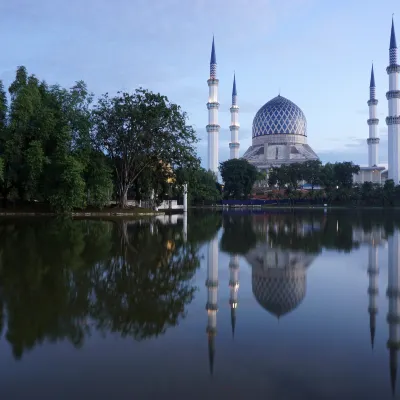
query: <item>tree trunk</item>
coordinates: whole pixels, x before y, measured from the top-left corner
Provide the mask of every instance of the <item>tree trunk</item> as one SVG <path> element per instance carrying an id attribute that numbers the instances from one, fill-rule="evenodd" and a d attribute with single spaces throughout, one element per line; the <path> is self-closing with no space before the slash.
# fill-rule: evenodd
<path id="1" fill-rule="evenodd" d="M 127 186 L 122 188 L 119 200 L 119 207 L 122 208 L 126 208 L 128 203 L 127 194 L 128 196 L 128 188 Z"/>

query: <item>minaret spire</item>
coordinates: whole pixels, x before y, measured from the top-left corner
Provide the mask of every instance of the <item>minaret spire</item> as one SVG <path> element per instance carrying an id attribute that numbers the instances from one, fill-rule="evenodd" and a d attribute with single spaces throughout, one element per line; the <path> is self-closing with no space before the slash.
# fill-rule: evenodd
<path id="1" fill-rule="evenodd" d="M 217 67 L 215 46 L 214 35 L 213 37 L 210 61 L 210 76 L 208 80 L 209 93 L 207 106 L 208 112 L 208 124 L 206 127 L 208 134 L 208 169 L 212 171 L 218 177 L 218 146 L 220 126 L 218 124 L 218 111 L 219 107 L 218 98 L 218 86 L 219 82 L 217 78 Z"/>
<path id="2" fill-rule="evenodd" d="M 237 98 L 236 77 L 234 72 L 233 82 L 232 95 L 232 104 L 230 109 L 231 117 L 231 123 L 230 127 L 231 135 L 231 142 L 229 143 L 230 153 L 230 159 L 239 158 L 239 151 L 240 145 L 238 136 L 240 127 L 238 118 L 239 112 L 239 108 L 237 104 Z"/>
<path id="3" fill-rule="evenodd" d="M 389 76 L 389 90 L 386 94 L 388 102 L 388 116 L 386 119 L 386 123 L 388 126 L 388 179 L 393 179 L 395 185 L 399 184 L 400 178 L 400 100 L 399 79 L 400 67 L 397 60 L 397 47 L 395 34 L 394 21 L 392 16 L 392 20 L 389 55 L 389 65 L 386 70 Z"/>
<path id="4" fill-rule="evenodd" d="M 375 88 L 375 84 L 374 71 L 373 62 L 372 64 L 371 73 L 370 84 L 370 88 Z M 370 98 L 372 97 L 371 95 Z"/>
<path id="5" fill-rule="evenodd" d="M 395 33 L 394 22 L 393 14 L 392 16 L 392 23 L 391 30 L 390 45 L 390 49 L 397 49 L 396 37 Z"/>
<path id="6" fill-rule="evenodd" d="M 369 138 L 367 139 L 368 149 L 368 166 L 373 167 L 378 165 L 378 148 L 380 140 L 378 136 L 378 128 L 379 120 L 377 117 L 377 107 L 378 101 L 375 97 L 376 90 L 375 83 L 373 63 L 371 68 L 370 87 L 370 97 L 367 103 L 369 107 L 369 118 L 367 122 L 369 126 Z M 377 173 L 371 172 L 371 181 L 379 183 L 381 182 L 381 173 L 379 170 Z"/>

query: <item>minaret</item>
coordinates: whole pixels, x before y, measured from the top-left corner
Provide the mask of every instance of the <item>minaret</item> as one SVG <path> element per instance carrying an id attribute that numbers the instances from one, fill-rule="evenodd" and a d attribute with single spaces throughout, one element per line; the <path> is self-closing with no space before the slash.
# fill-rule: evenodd
<path id="1" fill-rule="evenodd" d="M 215 49 L 214 38 L 213 36 L 210 64 L 210 77 L 207 82 L 209 87 L 209 94 L 207 106 L 208 112 L 208 124 L 206 128 L 208 135 L 208 169 L 215 173 L 218 177 L 218 146 L 220 126 L 218 124 L 218 111 L 219 107 L 218 98 L 218 85 L 219 81 L 217 78 L 217 66 Z"/>
<path id="2" fill-rule="evenodd" d="M 374 70 L 372 64 L 370 83 L 370 97 L 368 101 L 369 111 L 369 118 L 367 122 L 369 126 L 369 138 L 367 139 L 368 147 L 368 159 L 369 167 L 378 166 L 378 147 L 380 139 L 378 137 L 378 126 L 379 120 L 377 117 L 377 107 L 378 101 L 375 97 L 375 87 Z"/>
<path id="3" fill-rule="evenodd" d="M 377 305 L 378 287 L 379 272 L 377 259 L 378 255 L 378 248 L 374 242 L 369 245 L 369 264 L 368 268 L 369 282 L 368 292 L 369 296 L 369 304 L 368 311 L 370 315 L 370 328 L 371 344 L 372 350 L 374 347 L 374 343 L 376 324 L 376 315 L 378 311 Z"/>
<path id="4" fill-rule="evenodd" d="M 206 306 L 208 317 L 208 322 L 207 329 L 208 339 L 209 359 L 210 373 L 213 374 L 214 359 L 215 353 L 215 341 L 217 322 L 216 316 L 218 309 L 218 301 L 217 297 L 218 293 L 218 234 L 208 243 L 207 275 L 206 286 L 208 290 L 208 298 Z"/>
<path id="5" fill-rule="evenodd" d="M 390 62 L 387 68 L 387 72 L 389 76 L 389 90 L 386 94 L 388 101 L 388 117 L 385 119 L 388 126 L 388 179 L 392 179 L 396 185 L 399 184 L 400 174 L 400 162 L 399 158 L 400 154 L 400 101 L 399 78 L 400 66 L 397 62 L 397 48 L 393 17 L 392 22 L 390 44 L 389 54 Z"/>
<path id="6" fill-rule="evenodd" d="M 238 255 L 234 254 L 235 255 L 231 255 L 229 264 L 230 276 L 229 286 L 230 288 L 230 300 L 229 300 L 231 311 L 231 318 L 232 336 L 234 337 L 236 321 L 236 312 L 238 301 L 237 296 L 239 285 L 239 279 L 238 275 L 239 271 L 239 259 Z"/>
<path id="7" fill-rule="evenodd" d="M 397 369 L 397 353 L 400 346 L 400 267 L 400 234 L 399 230 L 395 230 L 392 236 L 388 236 L 388 285 L 387 294 L 389 299 L 389 303 L 387 319 L 389 326 L 389 339 L 387 345 L 390 352 L 390 372 L 392 389 L 393 393 L 395 392 Z"/>
<path id="8" fill-rule="evenodd" d="M 229 143 L 230 153 L 230 159 L 234 159 L 239 158 L 239 151 L 240 145 L 238 136 L 240 127 L 238 118 L 239 114 L 239 108 L 237 104 L 237 94 L 235 74 L 234 75 L 232 94 L 232 105 L 230 109 L 231 117 L 231 123 L 230 127 L 231 135 L 231 143 Z"/>

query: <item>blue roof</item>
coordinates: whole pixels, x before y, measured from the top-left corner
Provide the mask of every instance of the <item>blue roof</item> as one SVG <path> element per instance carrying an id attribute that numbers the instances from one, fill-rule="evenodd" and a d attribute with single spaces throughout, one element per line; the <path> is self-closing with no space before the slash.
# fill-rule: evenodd
<path id="1" fill-rule="evenodd" d="M 262 107 L 259 110 L 256 114 L 253 121 L 252 134 L 252 138 L 259 136 L 279 134 L 292 134 L 304 136 L 307 136 L 307 121 L 301 109 L 295 104 L 284 97 L 279 95 L 268 102 Z"/>
<path id="2" fill-rule="evenodd" d="M 393 17 L 392 19 L 391 35 L 390 42 L 390 49 L 392 49 L 397 48 L 395 32 L 394 25 Z"/>
<path id="3" fill-rule="evenodd" d="M 212 48 L 211 55 L 210 64 L 215 64 L 217 63 L 216 60 L 215 46 L 214 41 L 214 37 L 213 35 Z"/>
<path id="4" fill-rule="evenodd" d="M 372 63 L 371 76 L 370 83 L 370 87 L 375 87 L 374 71 L 373 65 Z"/>
<path id="5" fill-rule="evenodd" d="M 234 73 L 233 87 L 232 92 L 232 96 L 237 96 L 236 82 L 235 75 Z"/>

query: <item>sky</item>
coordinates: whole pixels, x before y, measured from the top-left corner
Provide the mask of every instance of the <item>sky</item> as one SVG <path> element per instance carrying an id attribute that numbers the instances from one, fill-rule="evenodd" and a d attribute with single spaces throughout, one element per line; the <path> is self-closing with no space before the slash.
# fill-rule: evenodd
<path id="1" fill-rule="evenodd" d="M 0 0 L 0 30 L 2 49 L 0 60 L 0 79 L 8 86 L 13 79 L 17 66 L 24 65 L 32 73 L 51 84 L 58 83 L 65 87 L 72 87 L 75 81 L 84 80 L 95 95 L 125 91 L 132 92 L 140 86 L 167 96 L 189 114 L 189 124 L 194 126 L 200 140 L 197 146 L 203 166 L 207 167 L 207 110 L 209 66 L 212 37 L 214 33 L 220 86 L 220 139 L 219 160 L 224 161 L 229 158 L 230 124 L 230 107 L 233 75 L 236 71 L 240 125 L 240 156 L 250 147 L 252 120 L 260 107 L 279 93 L 297 104 L 306 115 L 308 126 L 308 142 L 323 162 L 352 161 L 361 165 L 367 165 L 368 108 L 370 69 L 373 60 L 377 89 L 380 141 L 380 163 L 387 164 L 387 103 L 385 94 L 388 89 L 387 65 L 392 13 L 400 43 L 400 2 L 396 0 L 335 0 L 75 0 Z"/>

